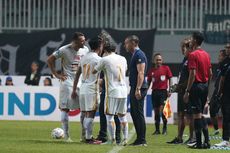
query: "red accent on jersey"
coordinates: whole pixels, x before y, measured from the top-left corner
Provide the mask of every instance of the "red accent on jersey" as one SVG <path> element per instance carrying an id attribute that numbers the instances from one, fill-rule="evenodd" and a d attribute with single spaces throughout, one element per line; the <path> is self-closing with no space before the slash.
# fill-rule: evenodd
<path id="1" fill-rule="evenodd" d="M 81 56 L 79 55 L 75 55 L 74 58 L 75 61 L 79 61 L 81 58 Z"/>
<path id="2" fill-rule="evenodd" d="M 69 111 L 68 115 L 71 116 L 75 116 L 80 114 L 80 109 L 76 109 L 76 110 Z"/>
<path id="3" fill-rule="evenodd" d="M 209 79 L 211 65 L 210 58 L 209 54 L 205 51 L 201 49 L 199 49 L 190 53 L 188 57 L 188 70 L 190 70 L 195 69 L 196 71 L 195 82 L 199 82 L 206 83 Z"/>
<path id="4" fill-rule="evenodd" d="M 170 68 L 167 66 L 163 65 L 157 68 L 152 68 L 148 71 L 147 78 L 148 82 L 152 82 L 152 88 L 153 90 L 158 89 L 167 89 L 168 87 L 168 83 L 169 79 L 173 76 L 172 75 Z"/>

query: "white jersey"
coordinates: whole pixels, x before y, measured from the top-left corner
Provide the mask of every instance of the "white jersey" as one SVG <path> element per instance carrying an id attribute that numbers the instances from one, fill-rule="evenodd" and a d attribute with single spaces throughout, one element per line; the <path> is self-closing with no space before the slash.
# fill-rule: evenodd
<path id="1" fill-rule="evenodd" d="M 95 68 L 95 70 L 100 71 L 102 70 L 104 73 L 105 80 L 106 94 L 108 97 L 119 98 L 126 98 L 127 96 L 127 89 L 125 79 L 125 75 L 127 68 L 127 63 L 126 59 L 122 56 L 118 55 L 114 53 L 111 53 L 110 55 L 103 57 Z"/>
<path id="2" fill-rule="evenodd" d="M 97 53 L 93 52 L 89 52 L 81 59 L 80 63 L 82 74 L 82 83 L 80 87 L 80 94 L 90 94 L 99 93 L 98 76 L 98 72 L 97 74 L 93 74 L 92 72 L 94 69 L 94 68 L 98 63 L 101 59 L 101 57 L 99 57 Z"/>
<path id="3" fill-rule="evenodd" d="M 64 109 L 78 109 L 79 107 L 79 100 L 78 98 L 74 99 L 71 98 L 71 94 L 72 92 L 74 79 L 76 74 L 76 70 L 77 70 L 80 63 L 81 58 L 89 51 L 87 47 L 81 48 L 77 51 L 71 48 L 71 43 L 60 48 L 52 54 L 57 58 L 55 59 L 61 59 L 62 70 L 63 71 L 61 72 L 67 76 L 67 79 L 65 81 L 61 81 L 60 84 L 59 106 L 59 108 Z"/>
<path id="4" fill-rule="evenodd" d="M 67 75 L 67 80 L 65 81 L 64 82 L 70 85 L 73 85 L 73 83 L 75 76 L 77 70 L 81 59 L 85 54 L 89 52 L 89 50 L 85 45 L 84 48 L 81 48 L 77 51 L 71 48 L 71 43 L 60 48 L 52 54 L 58 59 L 59 58 L 61 58 L 61 61 L 63 74 Z"/>

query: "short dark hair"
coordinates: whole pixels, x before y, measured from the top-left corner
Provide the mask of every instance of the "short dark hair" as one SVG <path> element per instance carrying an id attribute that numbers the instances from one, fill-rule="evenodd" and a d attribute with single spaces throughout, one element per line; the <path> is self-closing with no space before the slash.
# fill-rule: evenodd
<path id="1" fill-rule="evenodd" d="M 116 45 L 113 43 L 108 43 L 110 44 L 106 44 L 104 47 L 104 51 L 105 50 L 110 53 L 111 52 L 115 52 L 116 48 Z"/>
<path id="2" fill-rule="evenodd" d="M 102 42 L 102 38 L 100 37 L 95 37 L 89 40 L 91 41 L 88 42 L 91 49 L 91 50 L 95 50 L 99 48 Z"/>
<path id="3" fill-rule="evenodd" d="M 32 64 L 36 64 L 39 68 L 39 63 L 37 61 L 33 61 Z"/>
<path id="4" fill-rule="evenodd" d="M 131 35 L 129 36 L 125 39 L 129 39 L 127 40 L 132 41 L 136 43 L 137 44 L 139 44 L 139 38 L 135 35 Z"/>
<path id="5" fill-rule="evenodd" d="M 192 34 L 192 38 L 195 40 L 198 45 L 201 45 L 204 40 L 204 38 L 203 33 L 199 32 L 195 32 Z"/>
<path id="6" fill-rule="evenodd" d="M 48 80 L 50 86 L 52 86 L 52 82 L 51 78 L 47 77 L 46 76 L 44 80 Z"/>
<path id="7" fill-rule="evenodd" d="M 75 32 L 72 38 L 72 41 L 77 40 L 78 40 L 80 36 L 84 36 L 84 34 L 80 32 Z"/>
<path id="8" fill-rule="evenodd" d="M 154 59 L 156 56 L 163 56 L 159 53 L 155 53 L 153 56 Z"/>
<path id="9" fill-rule="evenodd" d="M 222 54 L 225 58 L 227 56 L 226 51 L 225 49 L 222 49 L 218 52 L 222 53 Z"/>

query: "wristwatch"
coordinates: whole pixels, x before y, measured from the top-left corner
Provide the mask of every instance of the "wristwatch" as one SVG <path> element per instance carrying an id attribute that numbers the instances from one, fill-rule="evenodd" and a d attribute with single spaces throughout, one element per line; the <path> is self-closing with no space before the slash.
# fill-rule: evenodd
<path id="1" fill-rule="evenodd" d="M 136 90 L 140 90 L 141 89 L 137 87 Z"/>
<path id="2" fill-rule="evenodd" d="M 190 92 L 187 88 L 185 91 L 185 92 L 189 93 Z"/>

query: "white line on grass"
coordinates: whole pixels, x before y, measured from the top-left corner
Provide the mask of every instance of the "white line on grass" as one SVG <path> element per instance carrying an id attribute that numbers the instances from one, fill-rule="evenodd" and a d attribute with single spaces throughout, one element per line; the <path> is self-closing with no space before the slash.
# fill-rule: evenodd
<path id="1" fill-rule="evenodd" d="M 115 146 L 107 153 L 117 153 L 125 147 L 123 146 Z M 128 143 L 134 135 L 135 133 L 135 128 L 134 127 L 129 131 L 129 135 L 127 141 Z"/>

